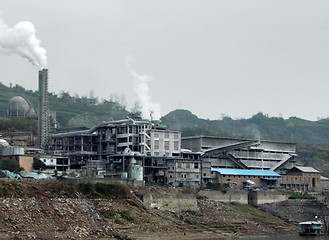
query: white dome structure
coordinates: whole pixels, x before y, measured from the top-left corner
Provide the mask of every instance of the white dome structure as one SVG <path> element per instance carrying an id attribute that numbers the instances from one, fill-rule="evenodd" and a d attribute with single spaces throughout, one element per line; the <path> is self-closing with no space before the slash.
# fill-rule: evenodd
<path id="1" fill-rule="evenodd" d="M 37 117 L 37 114 L 35 109 L 29 101 L 22 96 L 15 96 L 9 101 L 8 105 L 9 115 L 12 116 L 18 116 L 33 117 Z"/>

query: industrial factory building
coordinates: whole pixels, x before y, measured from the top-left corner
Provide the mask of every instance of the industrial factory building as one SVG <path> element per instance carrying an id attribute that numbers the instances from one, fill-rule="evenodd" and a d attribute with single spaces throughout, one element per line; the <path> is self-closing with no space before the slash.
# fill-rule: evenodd
<path id="1" fill-rule="evenodd" d="M 285 174 L 287 170 L 291 169 L 296 163 L 296 144 L 292 143 L 258 140 L 248 140 L 244 139 L 228 138 L 204 136 L 198 136 L 194 137 L 188 137 L 182 138 L 182 148 L 191 150 L 195 152 L 203 152 L 202 158 L 210 161 L 213 168 L 249 169 L 262 170 L 268 170 L 275 171 L 281 174 Z"/>
<path id="2" fill-rule="evenodd" d="M 117 159 L 120 154 L 124 157 L 128 152 L 136 155 L 162 157 L 180 156 L 181 131 L 168 130 L 165 125 L 157 124 L 147 120 L 128 118 L 123 120 L 103 122 L 90 129 L 64 132 L 51 135 L 48 142 L 48 154 L 66 156 L 69 158 L 72 168 L 78 169 L 86 165 L 88 161 L 99 160 L 108 160 L 115 156 Z M 126 167 L 123 165 L 122 170 Z"/>

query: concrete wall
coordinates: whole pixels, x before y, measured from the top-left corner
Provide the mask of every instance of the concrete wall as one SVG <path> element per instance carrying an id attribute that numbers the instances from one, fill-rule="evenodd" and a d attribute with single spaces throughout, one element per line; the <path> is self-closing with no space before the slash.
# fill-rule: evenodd
<path id="1" fill-rule="evenodd" d="M 284 201 L 288 199 L 290 195 L 288 193 L 288 195 L 275 191 L 229 191 L 226 193 L 222 193 L 221 191 L 207 190 L 203 190 L 199 192 L 199 195 L 204 196 L 211 200 L 215 201 L 226 202 L 235 202 L 243 204 L 257 205 L 262 204 L 278 202 Z"/>
<path id="2" fill-rule="evenodd" d="M 98 178 L 94 179 L 86 178 L 68 178 L 64 180 L 70 184 L 76 184 L 85 183 L 83 184 L 89 183 L 93 184 L 100 183 L 108 184 L 119 183 L 123 183 L 128 185 L 137 186 L 144 186 L 146 182 L 142 181 L 133 180 L 125 179 L 116 179 Z"/>
<path id="3" fill-rule="evenodd" d="M 202 196 L 204 196 L 211 200 L 215 201 L 226 202 L 237 202 L 243 204 L 248 204 L 248 191 L 229 191 L 226 193 L 220 192 L 222 191 L 208 190 L 200 190 L 198 194 Z"/>
<path id="4" fill-rule="evenodd" d="M 170 211 L 174 212 L 179 211 L 186 211 L 188 210 L 193 211 L 197 211 L 199 210 L 196 197 L 194 194 L 177 194 L 179 195 L 168 196 L 160 195 L 162 196 L 150 195 L 144 195 L 143 198 L 143 202 L 147 205 L 153 208 L 157 208 L 157 209 Z"/>
<path id="5" fill-rule="evenodd" d="M 19 166 L 23 168 L 24 168 L 24 170 L 28 172 L 32 171 L 33 161 L 33 156 L 29 156 L 23 155 L 24 156 L 19 156 L 18 160 L 19 162 Z"/>
<path id="6" fill-rule="evenodd" d="M 288 199 L 290 195 L 285 194 L 277 192 L 278 191 L 249 191 L 248 202 L 250 205 L 254 205 L 254 206 L 262 204 L 279 202 L 283 201 L 288 200 Z"/>

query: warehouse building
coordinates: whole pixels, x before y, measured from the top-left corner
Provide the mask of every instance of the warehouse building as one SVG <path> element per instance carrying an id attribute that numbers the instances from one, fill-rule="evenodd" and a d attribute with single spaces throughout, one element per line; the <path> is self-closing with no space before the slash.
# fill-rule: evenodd
<path id="1" fill-rule="evenodd" d="M 296 144 L 292 143 L 258 140 L 239 139 L 233 138 L 228 138 L 205 136 L 196 136 L 194 137 L 186 137 L 182 138 L 182 148 L 191 150 L 195 152 L 203 152 L 202 158 L 211 162 L 211 167 L 216 168 L 229 168 L 244 169 L 267 170 L 275 171 L 283 175 L 288 170 L 295 166 L 297 154 L 296 153 Z"/>

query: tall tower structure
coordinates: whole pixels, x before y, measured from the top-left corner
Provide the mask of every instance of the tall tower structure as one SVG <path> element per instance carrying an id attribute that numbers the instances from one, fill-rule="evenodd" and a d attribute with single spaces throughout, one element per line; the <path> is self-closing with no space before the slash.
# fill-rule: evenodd
<path id="1" fill-rule="evenodd" d="M 44 149 L 47 142 L 49 136 L 50 126 L 49 112 L 48 95 L 48 69 L 43 69 L 39 71 L 39 96 L 38 127 L 38 146 L 42 149 Z"/>

